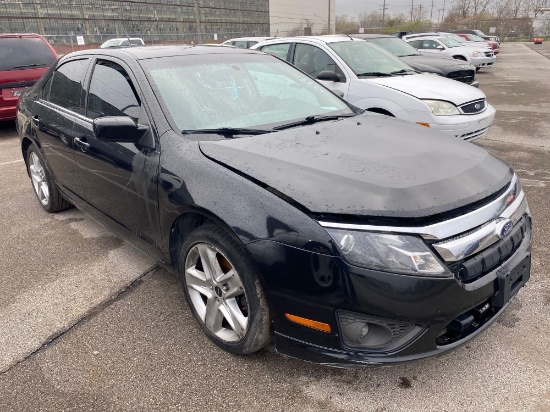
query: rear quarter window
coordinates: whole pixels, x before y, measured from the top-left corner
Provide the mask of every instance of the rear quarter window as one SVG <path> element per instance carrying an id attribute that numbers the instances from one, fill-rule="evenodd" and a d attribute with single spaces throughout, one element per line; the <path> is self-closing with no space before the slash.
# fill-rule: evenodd
<path id="1" fill-rule="evenodd" d="M 13 38 L 0 38 L 0 71 L 21 70 L 26 68 L 47 67 L 51 66 L 56 60 L 56 56 L 42 38 Z"/>

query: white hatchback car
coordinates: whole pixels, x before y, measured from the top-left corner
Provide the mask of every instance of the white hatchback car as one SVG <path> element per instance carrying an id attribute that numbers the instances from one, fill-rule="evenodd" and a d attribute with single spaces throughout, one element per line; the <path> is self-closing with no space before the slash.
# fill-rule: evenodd
<path id="1" fill-rule="evenodd" d="M 344 36 L 332 36 L 281 38 L 260 43 L 252 47 L 277 56 L 296 66 L 357 107 L 371 111 L 392 116 L 445 132 L 446 134 L 470 141 L 481 137 L 487 132 L 495 117 L 495 109 L 487 103 L 484 93 L 474 87 L 439 76 L 418 73 L 401 60 L 373 43 Z"/>
<path id="2" fill-rule="evenodd" d="M 447 55 L 459 60 L 467 61 L 476 67 L 478 70 L 483 67 L 490 67 L 494 65 L 496 59 L 492 50 L 487 48 L 476 46 L 471 46 L 466 43 L 462 43 L 446 35 L 436 34 L 438 35 L 427 35 L 423 36 L 417 35 L 403 36 L 403 40 L 407 42 L 417 49 L 422 53 L 426 54 Z"/>
<path id="3" fill-rule="evenodd" d="M 235 38 L 227 40 L 220 44 L 234 46 L 240 48 L 250 48 L 255 45 L 266 40 L 274 39 L 277 37 L 244 37 L 240 38 Z"/>
<path id="4" fill-rule="evenodd" d="M 132 46 L 141 46 L 145 44 L 142 38 L 131 38 L 125 37 L 127 38 L 117 38 L 111 39 L 106 41 L 100 45 L 100 48 L 125 47 Z"/>

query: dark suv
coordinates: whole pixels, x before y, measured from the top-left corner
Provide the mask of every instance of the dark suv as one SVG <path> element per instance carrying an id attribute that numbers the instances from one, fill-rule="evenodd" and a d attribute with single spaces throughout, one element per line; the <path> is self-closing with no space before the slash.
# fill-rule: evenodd
<path id="1" fill-rule="evenodd" d="M 16 117 L 16 105 L 22 90 L 27 87 L 32 86 L 57 59 L 58 57 L 55 51 L 43 37 L 37 34 L 0 34 L 0 121 L 7 120 L 14 120 Z"/>

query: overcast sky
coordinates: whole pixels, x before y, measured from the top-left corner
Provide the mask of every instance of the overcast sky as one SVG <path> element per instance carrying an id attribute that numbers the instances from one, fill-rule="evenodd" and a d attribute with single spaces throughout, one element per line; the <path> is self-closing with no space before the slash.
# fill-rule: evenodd
<path id="1" fill-rule="evenodd" d="M 362 12 L 381 11 L 382 9 L 383 0 L 336 0 L 336 14 L 345 14 L 351 17 L 356 17 Z M 409 15 L 411 8 L 411 0 L 386 0 L 387 13 L 394 14 L 403 13 Z M 432 0 L 414 0 L 414 5 L 416 9 L 420 4 L 426 12 L 424 15 L 428 18 L 430 17 L 430 9 L 432 4 Z M 437 20 L 438 9 L 444 8 L 443 7 L 444 0 L 433 0 L 434 4 L 433 9 L 433 18 Z M 452 0 L 445 0 L 445 9 L 449 10 Z"/>

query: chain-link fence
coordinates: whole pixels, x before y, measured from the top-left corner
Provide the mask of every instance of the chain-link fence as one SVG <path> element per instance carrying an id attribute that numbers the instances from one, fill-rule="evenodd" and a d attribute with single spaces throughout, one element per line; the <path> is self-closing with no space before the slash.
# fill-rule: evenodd
<path id="1" fill-rule="evenodd" d="M 194 44 L 220 43 L 231 38 L 264 36 L 263 33 L 246 32 L 222 33 L 195 33 L 173 34 L 155 34 L 111 33 L 87 35 L 83 34 L 44 35 L 44 36 L 59 54 L 65 54 L 73 51 L 97 48 L 107 40 L 115 38 L 141 38 L 146 45 Z"/>

